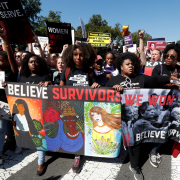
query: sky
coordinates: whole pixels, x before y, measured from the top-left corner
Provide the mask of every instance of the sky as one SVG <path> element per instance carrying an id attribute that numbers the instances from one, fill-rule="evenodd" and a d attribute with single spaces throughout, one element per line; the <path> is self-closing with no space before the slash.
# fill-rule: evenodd
<path id="1" fill-rule="evenodd" d="M 41 6 L 42 11 L 41 11 L 40 15 L 47 16 L 50 10 L 55 11 L 61 11 L 61 21 L 69 23 L 76 29 L 80 24 L 80 17 L 86 25 L 93 14 L 100 14 L 103 20 L 105 19 L 108 23 L 109 26 L 114 27 L 118 22 L 122 25 L 129 25 L 129 29 L 131 33 L 135 32 L 140 29 L 145 30 L 146 33 L 151 34 L 152 38 L 156 38 L 165 37 L 166 41 L 175 41 L 180 40 L 180 0 L 118 0 L 112 0 L 114 1 L 106 0 L 45 0 L 41 0 L 42 5 Z"/>

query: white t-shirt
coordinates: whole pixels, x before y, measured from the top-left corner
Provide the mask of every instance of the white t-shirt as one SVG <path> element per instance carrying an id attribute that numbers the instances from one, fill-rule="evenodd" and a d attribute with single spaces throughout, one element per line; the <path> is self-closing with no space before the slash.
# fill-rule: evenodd
<path id="1" fill-rule="evenodd" d="M 18 130 L 25 131 L 29 131 L 29 128 L 26 117 L 24 116 L 26 115 L 22 115 L 22 116 L 19 114 L 15 114 L 14 117 L 14 121 L 16 121 L 16 127 Z"/>

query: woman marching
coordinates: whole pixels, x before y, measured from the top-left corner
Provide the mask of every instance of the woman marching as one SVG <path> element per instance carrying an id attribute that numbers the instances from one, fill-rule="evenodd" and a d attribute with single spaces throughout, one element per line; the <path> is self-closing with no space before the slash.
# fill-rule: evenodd
<path id="1" fill-rule="evenodd" d="M 92 70 L 89 68 L 92 67 L 95 60 L 96 56 L 95 50 L 90 45 L 86 44 L 75 44 L 77 45 L 72 45 L 67 47 L 67 48 L 63 53 L 63 61 L 65 65 L 66 68 L 62 71 L 60 85 L 61 86 L 67 85 L 72 86 L 90 86 L 93 88 L 101 87 L 100 86 L 97 82 L 96 84 L 96 80 L 92 75 Z M 75 155 L 75 159 L 72 168 L 74 173 L 78 173 L 79 172 L 80 162 L 80 157 L 79 155 Z"/>
<path id="2" fill-rule="evenodd" d="M 111 87 L 116 90 L 120 91 L 125 88 L 127 89 L 138 88 L 155 88 L 160 87 L 168 83 L 170 83 L 170 80 L 176 79 L 177 81 L 177 78 L 173 76 L 158 76 L 154 77 L 143 75 L 139 75 L 140 67 L 140 62 L 136 55 L 131 53 L 126 53 L 121 56 L 119 61 L 115 63 L 117 63 L 117 69 L 122 73 L 117 76 L 111 78 L 106 85 L 107 87 Z M 128 149 L 131 164 L 129 168 L 134 174 L 134 178 L 140 180 L 144 179 L 143 175 L 140 169 L 140 164 L 141 154 L 143 150 L 143 144 L 137 144 L 139 145 L 131 146 Z"/>

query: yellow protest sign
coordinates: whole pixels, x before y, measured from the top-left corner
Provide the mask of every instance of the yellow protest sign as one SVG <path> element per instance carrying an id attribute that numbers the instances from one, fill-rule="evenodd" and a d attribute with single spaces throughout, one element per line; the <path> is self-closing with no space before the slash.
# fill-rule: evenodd
<path id="1" fill-rule="evenodd" d="M 89 44 L 90 44 L 94 47 L 107 47 L 109 44 L 109 40 L 111 37 L 111 33 L 94 32 L 88 32 Z"/>

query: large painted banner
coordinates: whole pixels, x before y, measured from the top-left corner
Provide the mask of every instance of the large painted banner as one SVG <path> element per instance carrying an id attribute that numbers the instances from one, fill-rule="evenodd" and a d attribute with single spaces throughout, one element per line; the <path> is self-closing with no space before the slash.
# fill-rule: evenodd
<path id="1" fill-rule="evenodd" d="M 41 87 L 37 85 L 32 85 L 20 83 L 9 83 L 5 89 L 11 114 L 13 115 L 13 120 L 16 125 L 14 129 L 16 136 L 17 145 L 21 147 L 33 148 L 39 150 L 60 152 L 101 157 L 116 157 L 119 155 L 121 143 L 121 107 L 120 103 L 121 97 L 119 93 L 111 89 L 93 89 L 89 87 L 74 87 L 68 86 L 64 87 L 58 86 Z"/>
<path id="2" fill-rule="evenodd" d="M 162 89 L 134 89 L 130 90 L 124 90 L 122 97 L 122 102 L 121 106 L 122 114 L 122 129 L 124 146 L 133 146 L 142 143 L 152 142 L 155 143 L 165 143 L 169 138 L 174 140 L 180 143 L 180 109 L 179 105 L 180 101 L 180 93 L 178 90 Z"/>

